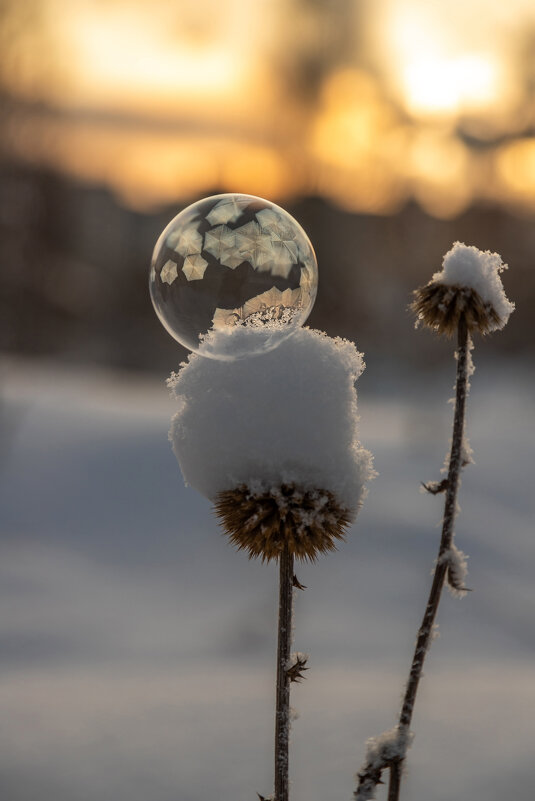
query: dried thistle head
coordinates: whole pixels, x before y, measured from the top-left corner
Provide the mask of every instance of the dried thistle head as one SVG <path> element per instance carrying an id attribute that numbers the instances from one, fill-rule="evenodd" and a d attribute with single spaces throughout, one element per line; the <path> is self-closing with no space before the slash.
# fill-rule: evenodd
<path id="1" fill-rule="evenodd" d="M 460 320 L 463 315 L 469 332 L 478 331 L 482 334 L 486 334 L 496 329 L 500 323 L 500 317 L 490 302 L 484 302 L 476 290 L 470 287 L 462 286 L 452 286 L 445 284 L 438 280 L 432 280 L 426 285 L 415 290 L 411 308 L 417 316 L 418 320 L 439 333 L 451 337 L 456 333 Z"/>
<path id="2" fill-rule="evenodd" d="M 507 265 L 503 263 L 499 254 L 480 250 L 474 246 L 468 246 L 460 242 L 456 242 L 443 258 L 442 271 L 434 274 L 431 281 L 414 292 L 414 300 L 411 307 L 421 322 L 439 333 L 452 336 L 458 328 L 461 318 L 465 321 L 469 333 L 476 331 L 486 334 L 504 327 L 515 307 L 506 297 L 500 274 L 507 269 Z"/>
<path id="3" fill-rule="evenodd" d="M 279 487 L 255 492 L 245 485 L 218 493 L 215 504 L 215 511 L 232 544 L 248 551 L 250 558 L 259 557 L 264 561 L 278 558 L 284 543 L 288 543 L 290 552 L 298 559 L 314 561 L 320 553 L 335 550 L 337 541 L 344 539 L 345 531 L 352 521 L 354 515 L 338 503 L 333 493 L 325 490 L 300 490 L 293 484 L 286 484 Z"/>

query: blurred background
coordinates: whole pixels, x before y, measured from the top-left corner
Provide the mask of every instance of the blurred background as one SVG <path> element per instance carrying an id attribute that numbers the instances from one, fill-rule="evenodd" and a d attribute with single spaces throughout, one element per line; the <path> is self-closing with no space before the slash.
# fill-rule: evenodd
<path id="1" fill-rule="evenodd" d="M 462 603 L 445 598 L 440 621 L 447 634 L 434 644 L 414 726 L 417 733 L 405 793 L 413 801 L 450 801 L 454 798 L 531 801 L 535 641 L 532 622 L 534 408 L 535 216 L 535 7 L 532 0 L 448 0 L 0 0 L 0 585 L 3 613 L 0 625 L 0 789 L 6 801 L 235 801 L 270 794 L 275 594 L 275 573 L 232 552 L 219 535 L 207 502 L 185 487 L 165 437 L 173 410 L 162 381 L 187 355 L 163 330 L 150 305 L 147 271 L 155 241 L 169 220 L 193 200 L 220 192 L 259 194 L 286 207 L 306 229 L 318 255 L 321 288 L 309 324 L 355 341 L 369 363 L 358 389 L 363 443 L 375 453 L 379 475 L 344 549 L 298 576 L 310 587 L 299 601 L 297 649 L 311 651 L 310 679 L 294 695 L 303 719 L 295 724 L 294 799 L 349 797 L 366 738 L 393 725 L 435 553 L 440 500 L 418 496 L 418 483 L 437 478 L 448 440 L 453 363 L 450 345 L 415 329 L 407 308 L 413 288 L 427 282 L 455 240 L 499 253 L 511 267 L 502 280 L 517 308 L 505 330 L 478 343 L 469 423 L 477 464 L 465 473 L 458 545 L 471 555 L 470 594 Z"/>
<path id="2" fill-rule="evenodd" d="M 504 279 L 511 294 L 524 298 L 513 323 L 493 347 L 519 354 L 534 347 L 528 331 L 535 291 L 532 257 L 535 241 L 535 12 L 531 0 L 513 0 L 504 7 L 479 0 L 428 3 L 417 0 L 228 0 L 223 3 L 206 0 L 24 0 L 2 0 L 0 30 L 0 171 L 1 340 L 3 351 L 132 368 L 167 370 L 176 360 L 176 346 L 156 322 L 146 291 L 148 264 L 157 234 L 182 207 L 203 196 L 228 191 L 258 194 L 286 206 L 305 227 L 317 251 L 321 274 L 320 294 L 310 324 L 356 340 L 363 350 L 406 355 L 415 347 L 405 311 L 411 289 L 428 280 L 455 239 L 500 253 L 513 269 Z M 430 339 L 418 345 L 423 360 Z"/>

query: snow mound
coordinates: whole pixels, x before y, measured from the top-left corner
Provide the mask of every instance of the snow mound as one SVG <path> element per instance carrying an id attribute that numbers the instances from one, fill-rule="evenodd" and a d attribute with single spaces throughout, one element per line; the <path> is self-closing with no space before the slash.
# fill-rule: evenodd
<path id="1" fill-rule="evenodd" d="M 292 484 L 305 490 L 323 489 L 333 493 L 339 502 L 350 511 L 356 511 L 364 498 L 364 483 L 374 475 L 371 454 L 361 447 L 358 439 L 356 381 L 365 366 L 361 355 L 350 341 L 330 338 L 320 332 L 302 327 L 273 351 L 232 362 L 207 359 L 192 353 L 177 374 L 171 376 L 167 383 L 180 406 L 173 419 L 169 435 L 186 483 L 213 501 L 219 493 L 245 485 L 257 492 Z"/>
<path id="2" fill-rule="evenodd" d="M 496 330 L 504 327 L 515 307 L 513 303 L 506 297 L 500 275 L 508 266 L 503 263 L 500 255 L 489 251 L 482 251 L 473 246 L 469 246 L 457 241 L 444 257 L 443 262 L 443 270 L 434 274 L 431 281 L 449 286 L 466 287 L 474 289 L 483 301 L 490 304 L 500 320 L 488 330 Z"/>

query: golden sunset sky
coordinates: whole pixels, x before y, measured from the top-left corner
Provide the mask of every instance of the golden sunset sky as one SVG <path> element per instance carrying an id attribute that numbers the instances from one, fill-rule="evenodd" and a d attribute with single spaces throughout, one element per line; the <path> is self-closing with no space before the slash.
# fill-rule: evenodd
<path id="1" fill-rule="evenodd" d="M 1 119 L 0 144 L 7 157 L 50 166 L 83 181 L 106 185 L 129 207 L 145 210 L 167 203 L 201 196 L 210 190 L 239 191 L 280 199 L 306 193 L 321 194 L 347 209 L 384 214 L 396 212 L 411 197 L 438 218 L 455 216 L 476 200 L 504 203 L 523 213 L 535 211 L 535 4 L 530 0 L 513 0 L 500 5 L 483 0 L 360 0 L 223 0 L 28 0 L 24 3 L 5 2 L 0 41 L 4 55 L 0 75 L 7 110 Z"/>

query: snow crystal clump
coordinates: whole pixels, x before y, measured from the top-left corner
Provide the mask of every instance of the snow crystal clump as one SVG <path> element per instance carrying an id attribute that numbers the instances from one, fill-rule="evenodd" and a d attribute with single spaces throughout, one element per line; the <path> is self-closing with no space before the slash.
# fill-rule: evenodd
<path id="1" fill-rule="evenodd" d="M 377 769 L 382 769 L 386 765 L 397 759 L 404 759 L 406 754 L 407 749 L 411 742 L 412 738 L 411 734 L 398 726 L 387 731 L 376 737 L 370 738 L 366 744 L 366 761 L 368 765 Z"/>
<path id="2" fill-rule="evenodd" d="M 468 246 L 460 242 L 455 242 L 453 246 L 443 258 L 443 270 L 434 274 L 432 278 L 433 282 L 448 286 L 472 288 L 478 294 L 483 302 L 490 304 L 499 319 L 488 330 L 497 330 L 504 327 L 515 307 L 513 303 L 506 297 L 501 279 L 499 274 L 508 268 L 503 262 L 499 254 L 488 251 L 482 251 L 473 246 Z"/>
<path id="3" fill-rule="evenodd" d="M 357 774 L 358 788 L 354 794 L 354 801 L 370 801 L 375 798 L 375 791 L 382 772 L 396 761 L 405 759 L 407 750 L 411 743 L 413 735 L 404 728 L 396 726 L 394 728 L 383 733 L 377 737 L 371 738 L 367 741 L 365 763 L 361 771 Z"/>
<path id="4" fill-rule="evenodd" d="M 459 598 L 464 598 L 468 591 L 465 585 L 466 579 L 468 572 L 467 557 L 453 542 L 451 547 L 442 553 L 436 564 L 446 563 L 448 567 L 447 576 L 447 582 L 448 588 L 453 596 Z"/>
<path id="5" fill-rule="evenodd" d="M 338 502 L 349 510 L 356 510 L 364 499 L 364 483 L 374 475 L 371 454 L 362 448 L 358 440 L 357 398 L 354 383 L 365 367 L 362 357 L 350 341 L 329 338 L 323 333 L 304 328 L 299 330 L 272 352 L 230 362 L 207 359 L 195 354 L 167 382 L 180 407 L 172 421 L 170 436 L 185 482 L 213 501 L 219 493 L 245 485 L 258 493 L 290 484 L 305 491 L 319 489 L 334 493 Z"/>

